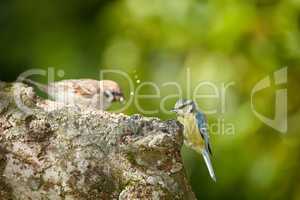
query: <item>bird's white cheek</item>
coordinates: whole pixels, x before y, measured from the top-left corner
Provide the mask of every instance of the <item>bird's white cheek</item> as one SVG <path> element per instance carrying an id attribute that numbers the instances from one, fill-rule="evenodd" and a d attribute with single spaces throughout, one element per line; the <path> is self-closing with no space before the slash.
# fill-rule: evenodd
<path id="1" fill-rule="evenodd" d="M 112 99 L 110 98 L 105 98 L 104 96 L 103 101 L 100 102 L 101 106 L 105 109 L 104 110 L 108 109 L 111 105 L 112 103 Z"/>
<path id="2" fill-rule="evenodd" d="M 180 109 L 177 113 L 178 115 L 183 117 L 184 115 L 183 111 L 181 110 Z"/>
<path id="3" fill-rule="evenodd" d="M 108 108 L 111 104 L 111 103 L 107 97 L 103 95 L 97 95 L 95 96 L 94 97 L 94 101 L 95 107 L 100 108 L 98 109 L 104 110 L 108 109 Z"/>

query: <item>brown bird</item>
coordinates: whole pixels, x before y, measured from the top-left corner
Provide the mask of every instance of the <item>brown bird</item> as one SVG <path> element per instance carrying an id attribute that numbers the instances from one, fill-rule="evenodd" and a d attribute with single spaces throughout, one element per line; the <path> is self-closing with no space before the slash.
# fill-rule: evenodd
<path id="1" fill-rule="evenodd" d="M 113 102 L 124 102 L 124 97 L 119 86 L 116 82 L 109 80 L 101 80 L 101 81 L 90 79 L 76 79 L 64 80 L 56 82 L 49 83 L 48 85 L 44 85 L 36 82 L 29 79 L 25 79 L 24 82 L 26 82 L 36 86 L 41 90 L 49 95 L 49 97 L 58 102 L 66 104 L 76 105 L 82 107 L 87 107 L 102 110 L 106 110 L 110 107 Z"/>

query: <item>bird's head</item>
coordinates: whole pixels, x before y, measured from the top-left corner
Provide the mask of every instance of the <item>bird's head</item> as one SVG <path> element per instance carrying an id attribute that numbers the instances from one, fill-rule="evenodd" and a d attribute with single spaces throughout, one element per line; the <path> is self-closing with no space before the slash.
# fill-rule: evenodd
<path id="1" fill-rule="evenodd" d="M 104 80 L 100 81 L 101 90 L 103 91 L 104 96 L 107 100 L 109 102 L 119 102 L 123 103 L 125 99 L 122 92 L 120 87 L 116 82 L 109 80 Z"/>
<path id="2" fill-rule="evenodd" d="M 195 101 L 184 99 L 179 99 L 176 103 L 174 107 L 171 111 L 176 113 L 178 115 L 184 115 L 192 113 L 196 111 L 196 106 L 194 102 Z"/>

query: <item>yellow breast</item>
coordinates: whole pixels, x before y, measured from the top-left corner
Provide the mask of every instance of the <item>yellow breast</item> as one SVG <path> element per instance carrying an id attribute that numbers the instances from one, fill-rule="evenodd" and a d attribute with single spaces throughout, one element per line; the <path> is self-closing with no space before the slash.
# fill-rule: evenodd
<path id="1" fill-rule="evenodd" d="M 184 125 L 184 135 L 185 139 L 189 144 L 189 145 L 198 150 L 204 146 L 204 141 L 201 136 L 198 129 L 196 119 L 194 115 L 192 114 L 188 114 L 190 115 L 186 115 L 183 117 L 178 117 L 178 121 Z"/>

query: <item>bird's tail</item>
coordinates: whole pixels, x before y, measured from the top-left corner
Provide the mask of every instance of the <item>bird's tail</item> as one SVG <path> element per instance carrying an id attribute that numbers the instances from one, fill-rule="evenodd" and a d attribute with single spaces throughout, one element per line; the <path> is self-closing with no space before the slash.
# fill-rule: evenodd
<path id="1" fill-rule="evenodd" d="M 203 157 L 206 165 L 208 169 L 210 175 L 212 179 L 216 182 L 216 178 L 212 165 L 210 158 L 209 152 L 208 151 L 204 149 L 204 150 L 201 151 Z"/>
<path id="2" fill-rule="evenodd" d="M 21 80 L 22 82 L 36 87 L 42 91 L 45 92 L 47 92 L 48 89 L 46 85 L 39 83 L 30 79 L 27 79 L 25 78 Z"/>

